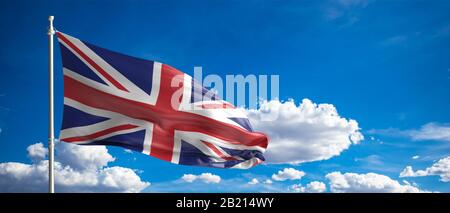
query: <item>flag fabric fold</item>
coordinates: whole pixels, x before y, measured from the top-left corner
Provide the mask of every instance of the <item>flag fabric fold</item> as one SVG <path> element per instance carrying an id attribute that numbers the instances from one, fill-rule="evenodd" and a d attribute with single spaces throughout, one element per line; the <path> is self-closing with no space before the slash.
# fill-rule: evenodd
<path id="1" fill-rule="evenodd" d="M 64 78 L 64 98 L 63 121 L 59 137 L 61 141 L 83 145 L 106 145 L 119 146 L 177 164 L 225 168 L 236 168 L 247 169 L 264 161 L 263 154 L 268 144 L 267 136 L 252 129 L 249 121 L 244 112 L 218 97 L 186 74 L 168 65 L 154 61 L 146 60 L 111 51 L 80 40 L 61 32 L 57 32 L 61 50 Z"/>

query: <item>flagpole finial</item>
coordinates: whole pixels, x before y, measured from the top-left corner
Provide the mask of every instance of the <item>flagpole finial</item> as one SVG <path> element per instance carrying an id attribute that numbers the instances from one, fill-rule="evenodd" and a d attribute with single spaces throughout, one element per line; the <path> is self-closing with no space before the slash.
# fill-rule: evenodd
<path id="1" fill-rule="evenodd" d="M 48 35 L 52 35 L 56 33 L 55 32 L 53 25 L 54 16 L 49 16 L 48 21 L 49 19 L 50 24 L 49 22 L 50 25 L 49 26 Z"/>

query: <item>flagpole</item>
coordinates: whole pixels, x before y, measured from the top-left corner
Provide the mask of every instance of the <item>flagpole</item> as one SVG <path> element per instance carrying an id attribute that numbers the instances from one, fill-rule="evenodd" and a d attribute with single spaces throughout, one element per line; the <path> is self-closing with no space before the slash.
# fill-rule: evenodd
<path id="1" fill-rule="evenodd" d="M 54 172 L 53 174 L 54 166 L 54 120 L 53 97 L 53 36 L 55 33 L 53 25 L 54 16 L 49 16 L 48 21 L 49 19 L 49 27 L 48 31 L 49 41 L 49 78 L 49 121 L 48 150 L 49 162 L 48 166 L 49 172 L 48 170 L 49 178 L 49 193 L 54 193 Z"/>

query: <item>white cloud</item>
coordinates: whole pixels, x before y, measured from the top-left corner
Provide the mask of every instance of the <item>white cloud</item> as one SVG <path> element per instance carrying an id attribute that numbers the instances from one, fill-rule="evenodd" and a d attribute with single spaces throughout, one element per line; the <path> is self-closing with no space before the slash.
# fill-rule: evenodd
<path id="1" fill-rule="evenodd" d="M 276 181 L 294 180 L 298 180 L 302 178 L 305 174 L 303 171 L 300 171 L 293 168 L 285 168 L 281 171 L 278 171 L 278 173 L 272 175 L 272 179 Z"/>
<path id="2" fill-rule="evenodd" d="M 314 181 L 307 184 L 307 192 L 319 193 L 324 192 L 326 191 L 326 187 L 325 183 L 316 181 Z"/>
<path id="3" fill-rule="evenodd" d="M 412 167 L 408 166 L 400 173 L 400 177 L 410 177 L 429 176 L 436 175 L 440 176 L 440 180 L 443 182 L 450 182 L 450 156 L 445 158 L 444 158 L 435 163 L 430 167 L 429 167 L 424 170 L 420 170 L 414 171 Z"/>
<path id="4" fill-rule="evenodd" d="M 294 192 L 305 192 L 305 187 L 304 187 L 300 184 L 294 184 L 290 186 L 289 186 L 288 190 Z"/>
<path id="5" fill-rule="evenodd" d="M 268 179 L 264 181 L 265 184 L 269 184 L 269 185 L 273 183 L 272 180 Z"/>
<path id="6" fill-rule="evenodd" d="M 260 109 L 256 110 L 249 110 L 247 114 L 256 131 L 267 133 L 270 139 L 268 148 L 265 154 L 268 163 L 298 163 L 325 160 L 338 155 L 343 151 L 347 149 L 353 144 L 357 144 L 364 138 L 360 131 L 358 124 L 355 120 L 340 117 L 335 107 L 331 104 L 316 104 L 308 99 L 303 99 L 302 103 L 298 106 L 291 100 L 283 103 L 276 100 L 262 103 Z"/>
<path id="7" fill-rule="evenodd" d="M 129 168 L 120 167 L 114 166 L 116 167 L 110 167 L 102 169 L 99 176 L 100 181 L 99 182 L 103 185 L 111 187 L 114 189 L 124 189 L 128 192 L 139 192 L 150 185 L 150 183 L 146 183 L 141 181 L 140 177 L 137 175 L 135 171 Z"/>
<path id="8" fill-rule="evenodd" d="M 424 192 L 415 186 L 408 184 L 410 183 L 401 184 L 397 181 L 392 179 L 387 176 L 374 173 L 359 174 L 355 173 L 347 173 L 343 174 L 340 172 L 333 172 L 326 175 L 326 177 L 329 181 L 330 187 L 330 192 L 351 192 L 374 193 L 411 193 Z"/>
<path id="9" fill-rule="evenodd" d="M 31 145 L 27 147 L 28 156 L 31 160 L 35 161 L 39 161 L 45 159 L 48 152 L 48 151 L 44 146 L 42 143 L 38 143 Z"/>
<path id="10" fill-rule="evenodd" d="M 255 185 L 259 183 L 258 179 L 254 178 L 252 180 L 247 183 L 250 185 Z"/>
<path id="11" fill-rule="evenodd" d="M 56 160 L 64 164 L 69 165 L 73 168 L 79 170 L 83 170 L 85 169 L 90 170 L 94 170 L 106 166 L 110 162 L 114 162 L 115 158 L 111 156 L 108 152 L 107 148 L 104 146 L 86 146 L 74 145 L 66 143 L 60 142 L 62 143 L 56 143 L 55 147 L 57 153 Z"/>
<path id="12" fill-rule="evenodd" d="M 424 125 L 418 130 L 413 130 L 409 131 L 409 134 L 413 140 L 421 141 L 422 140 L 430 140 L 445 141 L 450 142 L 450 124 L 429 123 Z"/>
<path id="13" fill-rule="evenodd" d="M 411 158 L 413 159 L 419 159 L 421 157 L 418 155 L 416 155 Z"/>
<path id="14" fill-rule="evenodd" d="M 186 182 L 192 183 L 193 182 L 197 179 L 197 176 L 192 174 L 184 174 L 181 179 L 185 181 Z"/>
<path id="15" fill-rule="evenodd" d="M 423 170 L 419 170 L 416 172 L 414 172 L 412 167 L 411 166 L 407 166 L 400 174 L 399 177 L 412 177 L 427 176 L 427 172 Z"/>
<path id="16" fill-rule="evenodd" d="M 205 183 L 219 183 L 221 180 L 220 176 L 212 174 L 213 173 L 203 173 L 199 175 L 188 174 L 184 174 L 181 178 L 183 181 L 191 183 L 198 180 L 199 181 L 201 181 Z"/>
<path id="17" fill-rule="evenodd" d="M 395 128 L 381 129 L 373 129 L 368 131 L 369 134 L 374 134 L 390 136 L 406 137 L 412 140 L 417 141 L 431 140 L 438 141 L 443 141 L 450 142 L 450 123 L 443 124 L 431 122 L 422 126 L 418 129 L 400 130 Z"/>
<path id="18" fill-rule="evenodd" d="M 111 157 L 105 164 L 100 160 L 88 154 L 84 155 L 77 152 L 91 152 L 80 148 L 77 145 L 57 143 L 56 150 L 56 154 L 68 153 L 72 155 L 70 158 L 62 158 L 58 154 L 56 159 L 65 159 L 65 162 L 55 161 L 54 173 L 55 175 L 55 190 L 58 192 L 139 192 L 150 185 L 150 183 L 142 181 L 138 175 L 131 169 L 117 166 L 111 167 L 106 167 L 108 162 L 113 158 Z M 0 192 L 46 192 L 48 187 L 48 161 L 42 159 L 31 164 L 12 162 L 0 163 Z M 28 147 L 28 156 L 33 157 L 42 157 L 43 146 L 35 144 Z M 106 149 L 91 147 L 97 150 L 92 153 L 96 153 L 102 156 L 110 156 Z M 84 167 L 78 162 L 83 162 L 87 163 Z M 62 150 L 64 152 L 57 152 Z"/>
<path id="19" fill-rule="evenodd" d="M 303 192 L 312 193 L 321 193 L 326 191 L 326 187 L 325 183 L 317 181 L 315 181 L 308 183 L 305 187 L 300 184 L 296 184 L 289 186 L 288 190 L 294 192 L 298 192 L 305 193 Z"/>

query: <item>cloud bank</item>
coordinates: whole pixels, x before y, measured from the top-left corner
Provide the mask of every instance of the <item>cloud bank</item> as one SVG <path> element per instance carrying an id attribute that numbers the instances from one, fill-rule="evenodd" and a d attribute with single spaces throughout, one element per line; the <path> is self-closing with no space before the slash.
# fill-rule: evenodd
<path id="1" fill-rule="evenodd" d="M 270 141 L 268 148 L 265 154 L 267 163 L 290 163 L 294 164 L 314 161 L 325 160 L 338 155 L 352 145 L 357 144 L 364 139 L 359 127 L 357 121 L 341 117 L 338 113 L 335 107 L 331 104 L 316 104 L 308 99 L 303 99 L 302 103 L 297 106 L 293 100 L 282 102 L 274 100 L 267 102 L 263 102 L 259 110 L 249 110 L 247 114 L 255 130 L 268 134 Z"/>
<path id="2" fill-rule="evenodd" d="M 450 182 L 450 156 L 445 158 L 441 159 L 435 163 L 430 167 L 429 167 L 424 170 L 420 170 L 414 171 L 412 167 L 413 166 L 408 166 L 400 173 L 400 177 L 414 177 L 427 176 L 431 176 L 435 175 L 440 176 L 440 181 L 445 182 Z"/>
<path id="3" fill-rule="evenodd" d="M 56 192 L 139 192 L 148 187 L 151 183 L 142 181 L 133 169 L 116 166 L 107 167 L 107 164 L 115 160 L 104 146 L 81 146 L 64 143 L 57 143 L 55 148 L 56 156 L 54 171 L 55 177 L 55 188 Z M 48 186 L 48 160 L 45 160 L 47 151 L 41 142 L 27 147 L 28 155 L 33 162 L 32 164 L 13 162 L 0 163 L 0 192 L 47 192 Z"/>
<path id="4" fill-rule="evenodd" d="M 401 184 L 397 181 L 392 179 L 387 176 L 374 173 L 359 174 L 355 173 L 347 173 L 343 174 L 340 172 L 333 172 L 326 175 L 326 177 L 329 181 L 330 187 L 330 191 L 338 193 L 347 192 L 354 193 L 352 192 L 365 193 L 412 193 L 425 192 L 412 185 L 407 182 L 405 184 Z"/>

